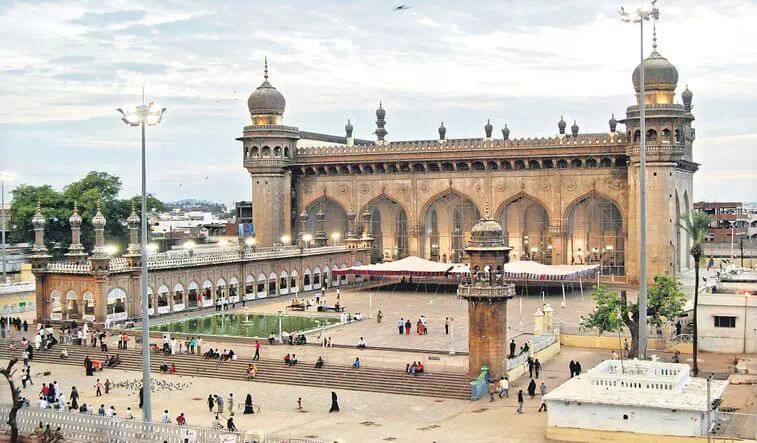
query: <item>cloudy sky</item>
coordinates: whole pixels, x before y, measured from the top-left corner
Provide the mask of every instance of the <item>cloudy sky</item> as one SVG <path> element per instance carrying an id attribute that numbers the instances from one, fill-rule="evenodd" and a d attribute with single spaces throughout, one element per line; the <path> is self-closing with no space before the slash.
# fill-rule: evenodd
<path id="1" fill-rule="evenodd" d="M 507 122 L 513 137 L 553 136 L 561 113 L 567 121 L 577 120 L 582 132 L 605 131 L 611 112 L 620 118 L 633 100 L 631 74 L 638 61 L 638 28 L 618 22 L 615 2 L 588 0 L 494 0 L 490 1 L 394 0 L 163 1 L 7 0 L 0 4 L 0 157 L 19 183 L 61 185 L 96 169 L 121 175 L 127 195 L 139 192 L 139 130 L 122 125 L 114 108 L 141 100 L 141 90 L 169 108 L 162 126 L 148 130 L 148 186 L 160 199 L 199 198 L 227 202 L 250 198 L 249 177 L 241 166 L 241 144 L 234 140 L 248 121 L 246 98 L 262 80 L 263 57 L 269 56 L 271 81 L 288 99 L 284 122 L 307 130 L 341 134 L 347 118 L 352 118 L 356 137 L 373 138 L 375 110 L 380 99 L 387 111 L 389 139 L 436 138 L 439 122 L 444 119 L 448 137 L 480 137 L 488 117 L 498 130 Z M 757 2 L 739 0 L 660 0 L 662 18 L 658 26 L 659 51 L 679 68 L 679 93 L 687 83 L 693 92 L 696 134 L 695 160 L 703 164 L 695 177 L 695 199 L 757 201 L 757 26 Z M 411 8 L 400 12 L 392 9 L 405 1 Z"/>

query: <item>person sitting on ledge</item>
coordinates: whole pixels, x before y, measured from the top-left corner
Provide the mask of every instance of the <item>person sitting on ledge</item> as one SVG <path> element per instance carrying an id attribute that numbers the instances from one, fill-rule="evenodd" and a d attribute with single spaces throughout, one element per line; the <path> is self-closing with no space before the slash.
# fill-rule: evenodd
<path id="1" fill-rule="evenodd" d="M 291 358 L 289 362 L 289 366 L 293 366 L 297 364 L 298 360 L 297 359 L 296 354 L 292 354 Z"/>
<path id="2" fill-rule="evenodd" d="M 232 361 L 238 360 L 238 356 L 237 355 L 234 351 L 230 349 L 228 355 L 228 360 L 234 360 Z"/>
<path id="3" fill-rule="evenodd" d="M 257 368 L 255 364 L 254 363 L 248 365 L 247 374 L 247 379 L 249 380 L 255 378 L 257 374 Z"/>
<path id="4" fill-rule="evenodd" d="M 290 365 L 291 357 L 291 356 L 288 352 L 284 357 L 284 362 L 286 365 Z"/>
<path id="5" fill-rule="evenodd" d="M 159 368 L 160 372 L 165 374 L 166 373 L 168 372 L 168 366 L 166 363 L 162 363 Z"/>
<path id="6" fill-rule="evenodd" d="M 168 374 L 172 374 L 176 373 L 176 367 L 174 363 L 172 363 L 170 369 L 168 370 Z"/>
<path id="7" fill-rule="evenodd" d="M 359 357 L 356 357 L 355 361 L 353 362 L 352 367 L 354 369 L 358 369 L 361 367 L 361 363 Z"/>
<path id="8" fill-rule="evenodd" d="M 360 337 L 359 344 L 358 342 L 357 348 L 360 349 L 365 349 L 367 345 L 365 340 L 364 337 Z"/>
<path id="9" fill-rule="evenodd" d="M 324 361 L 321 356 L 319 356 L 315 364 L 315 368 L 323 368 L 324 362 Z"/>
<path id="10" fill-rule="evenodd" d="M 228 353 L 226 349 L 225 349 L 221 352 L 220 356 L 220 360 L 222 361 L 224 361 L 228 360 Z"/>
<path id="11" fill-rule="evenodd" d="M 421 361 L 418 361 L 415 373 L 418 374 L 423 373 L 424 371 L 424 367 Z"/>
<path id="12" fill-rule="evenodd" d="M 271 333 L 268 339 L 269 345 L 273 345 L 275 342 L 275 338 L 273 333 Z"/>
<path id="13" fill-rule="evenodd" d="M 59 358 L 63 359 L 67 359 L 69 355 L 68 356 L 68 352 L 66 348 L 63 348 L 60 353 Z"/>

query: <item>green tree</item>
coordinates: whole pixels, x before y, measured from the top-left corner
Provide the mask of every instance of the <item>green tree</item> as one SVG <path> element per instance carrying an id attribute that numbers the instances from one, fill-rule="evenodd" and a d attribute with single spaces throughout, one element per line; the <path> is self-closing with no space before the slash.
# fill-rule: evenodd
<path id="1" fill-rule="evenodd" d="M 690 253 L 694 259 L 695 269 L 694 301 L 693 302 L 693 345 L 694 375 L 697 375 L 699 370 L 698 363 L 698 315 L 697 311 L 699 292 L 699 281 L 700 261 L 703 254 L 702 243 L 712 221 L 712 217 L 708 214 L 703 212 L 688 212 L 681 216 L 682 225 L 681 226 L 688 234 L 692 241 Z"/>
<path id="2" fill-rule="evenodd" d="M 96 213 L 99 201 L 101 211 L 106 218 L 105 236 L 109 243 L 117 243 L 123 251 L 128 241 L 128 228 L 125 221 L 131 212 L 131 202 L 135 201 L 137 210 L 141 217 L 140 196 L 119 200 L 118 195 L 122 186 L 120 178 L 103 172 L 92 171 L 80 180 L 75 181 L 64 187 L 62 192 L 57 191 L 48 185 L 41 186 L 19 185 L 12 191 L 13 197 L 11 208 L 9 242 L 34 242 L 34 233 L 31 221 L 39 201 L 47 221 L 45 232 L 45 239 L 53 256 L 60 259 L 71 239 L 69 220 L 75 201 L 82 219 L 82 242 L 87 250 L 91 251 L 94 245 L 94 232 L 91 221 Z M 147 196 L 148 211 L 154 209 L 162 212 L 166 205 L 151 195 Z"/>
<path id="3" fill-rule="evenodd" d="M 583 327 L 599 329 L 600 334 L 604 332 L 618 332 L 625 326 L 629 329 L 631 336 L 630 358 L 638 355 L 639 345 L 639 316 L 638 302 L 629 302 L 625 290 L 619 294 L 609 290 L 605 285 L 598 285 L 593 295 L 596 311 L 582 321 Z M 671 320 L 681 314 L 686 298 L 681 291 L 679 282 L 673 278 L 659 275 L 654 277 L 654 284 L 648 288 L 648 299 L 647 320 L 649 325 L 657 327 L 661 326 L 665 320 Z"/>

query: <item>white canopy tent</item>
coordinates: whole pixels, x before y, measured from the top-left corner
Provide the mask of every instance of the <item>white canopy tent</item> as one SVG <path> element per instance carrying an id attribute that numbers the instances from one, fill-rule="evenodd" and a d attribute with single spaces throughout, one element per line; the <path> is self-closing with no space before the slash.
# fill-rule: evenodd
<path id="1" fill-rule="evenodd" d="M 334 269 L 332 272 L 336 275 L 352 274 L 356 275 L 377 276 L 406 276 L 429 277 L 437 276 L 442 277 L 448 275 L 455 265 L 450 263 L 443 263 L 427 260 L 414 256 L 410 256 L 399 260 L 391 262 L 368 265 L 358 265 L 343 269 Z"/>

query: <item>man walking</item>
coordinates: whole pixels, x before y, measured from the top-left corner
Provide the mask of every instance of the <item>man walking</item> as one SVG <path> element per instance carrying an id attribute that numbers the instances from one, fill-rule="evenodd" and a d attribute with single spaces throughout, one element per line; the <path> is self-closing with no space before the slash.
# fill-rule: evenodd
<path id="1" fill-rule="evenodd" d="M 509 398 L 509 378 L 506 376 L 501 378 L 499 382 L 499 396 L 501 399 L 504 395 L 505 398 Z"/>
<path id="2" fill-rule="evenodd" d="M 519 414 L 523 414 L 523 402 L 524 404 L 523 391 L 521 390 L 518 391 L 517 400 L 518 404 L 517 411 Z"/>
<path id="3" fill-rule="evenodd" d="M 401 318 L 398 322 L 397 324 L 399 332 L 399 335 L 403 335 L 404 331 L 404 318 Z"/>
<path id="4" fill-rule="evenodd" d="M 538 380 L 539 377 L 539 373 L 541 368 L 541 364 L 538 358 L 534 360 L 534 367 L 535 375 Z"/>
<path id="5" fill-rule="evenodd" d="M 529 378 L 533 378 L 533 375 L 535 364 L 534 360 L 529 356 L 527 360 L 528 367 L 529 373 Z"/>
<path id="6" fill-rule="evenodd" d="M 256 340 L 255 345 L 255 352 L 254 356 L 252 360 L 259 360 L 260 358 L 260 344 L 258 340 Z"/>
<path id="7" fill-rule="evenodd" d="M 445 317 L 445 325 L 444 323 L 445 331 L 445 335 L 448 335 L 449 333 L 449 318 L 447 317 Z"/>

